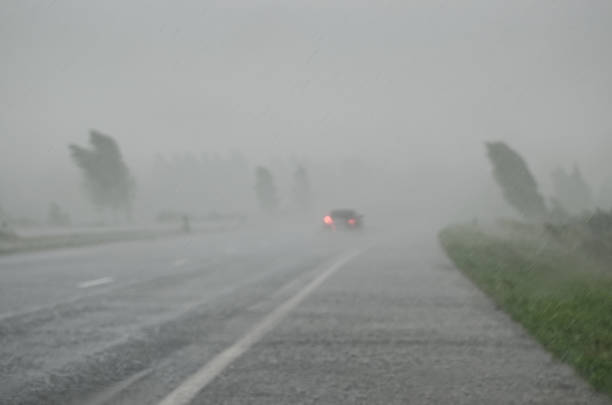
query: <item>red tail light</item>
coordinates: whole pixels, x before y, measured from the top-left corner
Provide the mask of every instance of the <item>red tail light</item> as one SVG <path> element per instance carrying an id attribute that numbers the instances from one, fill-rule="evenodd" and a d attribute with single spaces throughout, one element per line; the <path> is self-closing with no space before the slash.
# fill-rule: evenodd
<path id="1" fill-rule="evenodd" d="M 331 216 L 325 216 L 323 220 L 325 224 L 329 225 L 333 224 L 334 221 L 333 220 Z"/>
<path id="2" fill-rule="evenodd" d="M 348 220 L 348 223 L 351 225 L 355 225 L 357 221 L 356 220 L 355 218 L 352 218 Z"/>

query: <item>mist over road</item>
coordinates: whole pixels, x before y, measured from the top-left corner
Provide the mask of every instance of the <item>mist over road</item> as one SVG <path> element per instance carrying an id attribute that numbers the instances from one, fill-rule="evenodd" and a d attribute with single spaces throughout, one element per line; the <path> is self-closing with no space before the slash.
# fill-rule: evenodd
<path id="1" fill-rule="evenodd" d="M 409 404 L 609 404 L 612 387 L 612 282 L 608 271 L 612 262 L 612 0 L 575 1 L 433 0 L 409 1 L 336 0 L 127 1 L 23 0 L 0 2 L 0 146 L 0 405 L 7 404 Z M 447 251 L 464 273 L 457 271 L 439 245 L 437 231 L 463 229 L 459 257 Z M 502 295 L 489 299 L 462 274 L 482 274 Z M 321 227 L 360 229 L 364 232 L 324 232 Z M 513 238 L 490 241 L 503 227 Z"/>
<path id="2" fill-rule="evenodd" d="M 375 230 L 361 234 L 325 234 L 309 228 L 271 230 L 252 229 L 217 235 L 195 235 L 163 240 L 130 242 L 87 248 L 0 257 L 0 403 L 83 403 L 100 404 L 189 403 L 200 404 L 375 403 L 608 403 L 599 397 L 566 366 L 556 362 L 455 270 L 443 255 L 432 232 L 383 233 Z"/>

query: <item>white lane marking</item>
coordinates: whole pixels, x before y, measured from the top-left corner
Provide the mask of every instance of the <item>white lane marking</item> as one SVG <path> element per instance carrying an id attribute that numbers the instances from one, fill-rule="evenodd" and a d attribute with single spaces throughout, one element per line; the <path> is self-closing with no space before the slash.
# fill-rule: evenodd
<path id="1" fill-rule="evenodd" d="M 86 281 L 79 284 L 78 283 L 78 288 L 88 288 L 112 283 L 114 281 L 113 278 L 109 277 L 105 277 L 97 279 Z"/>
<path id="2" fill-rule="evenodd" d="M 259 341 L 280 322 L 299 304 L 328 278 L 361 252 L 356 250 L 343 255 L 321 274 L 309 283 L 302 289 L 271 312 L 266 317 L 239 340 L 219 354 L 186 380 L 159 403 L 159 405 L 185 405 L 190 403 L 200 391 L 204 388 L 229 366 L 233 362 Z"/>
<path id="3" fill-rule="evenodd" d="M 86 297 L 90 298 L 94 296 L 106 294 L 110 291 L 123 290 L 156 280 L 167 276 L 167 274 L 162 275 L 135 281 L 129 283 L 121 284 L 111 290 L 107 289 L 101 290 L 84 295 L 77 295 L 67 299 L 54 302 L 50 304 L 35 306 L 17 311 L 12 311 L 0 314 L 0 322 L 5 321 L 6 319 L 29 315 L 44 310 L 54 309 L 61 305 L 72 304 Z M 208 266 L 224 264 L 225 262 L 218 261 L 216 262 L 211 260 L 201 265 L 203 269 Z"/>
<path id="4" fill-rule="evenodd" d="M 173 266 L 176 267 L 180 267 L 188 263 L 188 260 L 186 259 L 177 259 L 173 262 Z"/>

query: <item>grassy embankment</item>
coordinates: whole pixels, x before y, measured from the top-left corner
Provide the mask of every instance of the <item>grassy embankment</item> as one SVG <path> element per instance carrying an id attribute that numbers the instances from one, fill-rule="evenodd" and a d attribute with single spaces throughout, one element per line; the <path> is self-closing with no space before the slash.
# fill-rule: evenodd
<path id="1" fill-rule="evenodd" d="M 502 234 L 487 233 L 475 226 L 464 225 L 445 228 L 439 235 L 442 245 L 457 267 L 514 319 L 523 325 L 541 344 L 558 358 L 569 364 L 598 390 L 612 396 L 612 263 L 602 262 L 578 248 L 568 246 L 558 243 L 534 226 Z"/>

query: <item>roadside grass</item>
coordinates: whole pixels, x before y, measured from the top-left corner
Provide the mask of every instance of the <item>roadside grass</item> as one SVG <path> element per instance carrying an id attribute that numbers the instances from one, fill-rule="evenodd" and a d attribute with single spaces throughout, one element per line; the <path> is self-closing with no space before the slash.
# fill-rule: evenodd
<path id="1" fill-rule="evenodd" d="M 580 251 L 567 249 L 543 237 L 539 239 L 529 235 L 520 238 L 515 232 L 508 236 L 490 235 L 474 226 L 463 225 L 448 227 L 440 232 L 439 236 L 442 246 L 456 266 L 515 320 L 522 324 L 543 346 L 561 360 L 569 364 L 598 390 L 612 396 L 612 263 L 600 263 Z"/>

